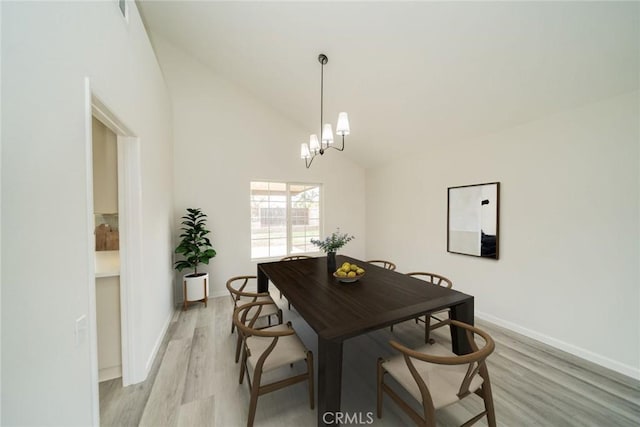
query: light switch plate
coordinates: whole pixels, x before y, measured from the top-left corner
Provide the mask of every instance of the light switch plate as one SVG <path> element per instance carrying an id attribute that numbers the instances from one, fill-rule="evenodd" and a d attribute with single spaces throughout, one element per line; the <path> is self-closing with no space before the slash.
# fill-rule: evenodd
<path id="1" fill-rule="evenodd" d="M 78 346 L 83 344 L 87 341 L 88 331 L 88 324 L 86 315 L 83 315 L 76 319 L 75 324 L 74 336 L 75 338 L 75 345 Z"/>

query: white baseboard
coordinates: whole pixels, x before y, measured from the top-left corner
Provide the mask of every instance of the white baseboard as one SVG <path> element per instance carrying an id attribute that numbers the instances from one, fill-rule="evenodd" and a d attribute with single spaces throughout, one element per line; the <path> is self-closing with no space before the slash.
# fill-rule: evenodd
<path id="1" fill-rule="evenodd" d="M 209 298 L 213 298 L 225 296 L 229 296 L 229 292 L 225 289 L 226 290 L 218 290 L 214 292 L 213 293 L 210 289 L 210 293 Z"/>
<path id="2" fill-rule="evenodd" d="M 624 364 L 582 348 L 559 340 L 555 338 L 545 335 L 486 313 L 476 311 L 474 316 L 541 342 L 586 360 L 622 374 L 636 380 L 640 380 L 640 368 Z"/>
<path id="3" fill-rule="evenodd" d="M 211 288 L 209 292 L 208 299 L 210 299 L 220 297 L 229 296 L 229 292 L 225 289 L 225 290 L 212 291 Z M 181 307 L 184 303 L 184 299 L 175 304 L 177 308 Z"/>
<path id="4" fill-rule="evenodd" d="M 98 374 L 99 376 L 99 382 L 101 382 L 117 378 L 122 377 L 122 366 L 120 365 L 121 366 L 117 366 L 106 368 L 104 368 L 100 369 Z"/>
<path id="5" fill-rule="evenodd" d="M 167 318 L 159 335 L 154 345 L 154 347 L 146 363 L 145 368 L 145 377 L 143 380 L 147 378 L 149 374 L 154 361 L 157 354 L 164 338 L 166 334 L 174 314 L 172 311 Z"/>

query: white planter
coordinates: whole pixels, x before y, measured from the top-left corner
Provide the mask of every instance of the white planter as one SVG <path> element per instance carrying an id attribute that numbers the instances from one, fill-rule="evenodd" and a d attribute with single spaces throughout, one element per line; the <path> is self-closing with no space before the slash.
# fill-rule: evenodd
<path id="1" fill-rule="evenodd" d="M 199 301 L 203 302 L 207 305 L 209 290 L 209 276 L 207 272 L 201 275 L 195 277 L 191 274 L 183 276 L 184 307 L 186 310 L 188 303 Z"/>

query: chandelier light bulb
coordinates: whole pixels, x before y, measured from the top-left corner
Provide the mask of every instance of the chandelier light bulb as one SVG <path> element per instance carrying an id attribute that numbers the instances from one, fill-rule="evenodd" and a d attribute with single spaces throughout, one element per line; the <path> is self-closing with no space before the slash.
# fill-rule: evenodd
<path id="1" fill-rule="evenodd" d="M 322 140 L 323 144 L 326 144 L 326 146 L 333 144 L 334 141 L 332 128 L 331 124 L 324 124 L 323 127 L 322 136 Z"/>
<path id="2" fill-rule="evenodd" d="M 301 159 L 308 159 L 310 156 L 310 152 L 309 147 L 307 143 L 302 143 L 301 146 Z"/>
<path id="3" fill-rule="evenodd" d="M 320 150 L 320 146 L 318 138 L 316 134 L 311 134 L 310 137 L 309 147 L 311 152 L 316 153 Z"/>
<path id="4" fill-rule="evenodd" d="M 341 112 L 340 114 L 339 112 L 338 120 L 336 128 L 336 134 L 343 136 L 345 136 L 349 135 L 350 131 L 349 121 L 348 120 L 348 116 L 346 112 Z"/>

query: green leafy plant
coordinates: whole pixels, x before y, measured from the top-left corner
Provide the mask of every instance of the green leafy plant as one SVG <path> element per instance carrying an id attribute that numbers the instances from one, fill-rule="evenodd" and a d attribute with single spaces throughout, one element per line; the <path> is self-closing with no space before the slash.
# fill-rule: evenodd
<path id="1" fill-rule="evenodd" d="M 354 236 L 346 234 L 341 234 L 339 228 L 328 237 L 323 240 L 310 239 L 310 242 L 315 245 L 319 247 L 322 251 L 327 252 L 335 252 L 342 247 L 355 238 Z"/>
<path id="2" fill-rule="evenodd" d="M 198 275 L 198 264 L 209 264 L 209 260 L 216 256 L 216 252 L 212 247 L 210 240 L 207 236 L 210 232 L 206 227 L 206 215 L 198 208 L 187 208 L 187 214 L 183 216 L 180 238 L 182 239 L 179 245 L 176 247 L 175 252 L 182 255 L 184 259 L 175 262 L 175 268 L 179 271 L 190 268 L 194 270 L 194 275 Z"/>

